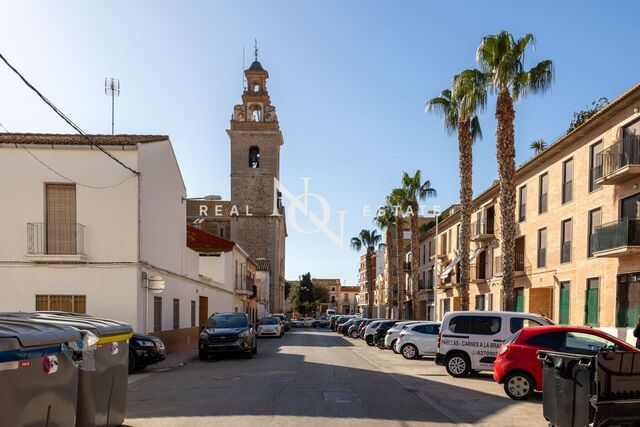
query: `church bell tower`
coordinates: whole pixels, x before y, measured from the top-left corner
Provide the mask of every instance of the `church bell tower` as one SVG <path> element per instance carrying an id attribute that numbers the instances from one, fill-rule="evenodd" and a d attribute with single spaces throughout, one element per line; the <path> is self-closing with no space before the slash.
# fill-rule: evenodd
<path id="1" fill-rule="evenodd" d="M 266 84 L 269 75 L 257 59 L 257 48 L 256 56 L 249 68 L 245 70 L 246 86 L 242 95 L 242 103 L 235 106 L 228 131 L 231 149 L 231 204 L 237 208 L 238 214 L 231 217 L 230 222 L 231 239 L 237 242 L 248 252 L 252 259 L 263 258 L 269 261 L 270 273 L 270 286 L 269 299 L 271 312 L 282 311 L 284 303 L 284 239 L 286 235 L 284 215 L 275 186 L 275 179 L 280 180 L 280 147 L 284 144 L 275 108 L 271 103 Z"/>

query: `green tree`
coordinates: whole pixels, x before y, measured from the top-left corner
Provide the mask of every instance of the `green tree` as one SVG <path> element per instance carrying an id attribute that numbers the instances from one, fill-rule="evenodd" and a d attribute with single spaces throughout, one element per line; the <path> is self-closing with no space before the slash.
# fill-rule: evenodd
<path id="1" fill-rule="evenodd" d="M 394 225 L 395 225 L 395 209 L 388 203 L 377 212 L 375 222 L 379 228 L 385 232 L 386 256 L 386 268 L 387 276 L 385 282 L 388 299 L 388 303 L 387 318 L 391 318 L 391 313 L 392 307 L 396 305 L 398 284 L 397 279 L 397 263 L 396 259 L 397 253 Z"/>
<path id="2" fill-rule="evenodd" d="M 533 141 L 532 141 L 529 146 L 530 149 L 533 150 L 536 155 L 540 153 L 545 150 L 547 146 L 546 142 L 542 139 L 537 139 Z"/>
<path id="3" fill-rule="evenodd" d="M 460 246 L 459 250 L 460 264 L 459 291 L 461 299 L 461 310 L 469 310 L 469 285 L 470 281 L 469 266 L 470 227 L 473 208 L 472 171 L 473 160 L 472 151 L 472 145 L 474 141 L 482 137 L 479 121 L 477 114 L 485 108 L 487 100 L 486 77 L 481 71 L 475 70 L 466 70 L 454 77 L 453 82 L 453 90 L 443 90 L 439 96 L 427 101 L 427 111 L 433 111 L 440 114 L 444 119 L 445 132 L 452 134 L 456 132 L 459 153 L 460 200 L 461 208 Z"/>
<path id="4" fill-rule="evenodd" d="M 364 248 L 366 252 L 365 264 L 368 295 L 368 304 L 369 316 L 373 316 L 373 277 L 372 258 L 375 251 L 382 238 L 377 232 L 376 230 L 372 230 L 362 229 L 358 236 L 351 238 L 351 247 L 358 252 Z"/>
<path id="5" fill-rule="evenodd" d="M 292 289 L 292 296 L 291 301 L 293 310 L 304 315 L 308 315 L 316 306 L 317 299 L 310 272 L 300 276 L 300 282 Z"/>
<path id="6" fill-rule="evenodd" d="M 607 105 L 610 103 L 606 97 L 602 97 L 597 100 L 592 102 L 592 107 L 584 110 L 578 111 L 573 113 L 573 117 L 567 132 L 568 133 L 572 131 L 581 125 L 590 118 Z"/>
<path id="7" fill-rule="evenodd" d="M 515 117 L 514 101 L 518 101 L 531 94 L 542 93 L 550 87 L 553 80 L 553 64 L 551 60 L 543 60 L 527 71 L 524 66 L 525 52 L 528 46 L 534 42 L 533 35 L 527 34 L 516 40 L 508 31 L 503 31 L 498 34 L 485 36 L 479 45 L 476 54 L 476 58 L 481 70 L 487 75 L 490 90 L 497 95 L 495 116 L 498 122 L 496 133 L 496 153 L 500 183 L 501 235 L 501 247 L 503 258 L 503 276 L 502 281 L 505 310 L 513 310 L 513 288 L 515 277 L 514 265 L 516 228 L 515 207 L 516 202 L 514 121 Z"/>
<path id="8" fill-rule="evenodd" d="M 410 268 L 411 286 L 412 314 L 410 317 L 415 319 L 418 307 L 417 295 L 419 288 L 419 276 L 418 272 L 419 258 L 419 201 L 425 200 L 428 197 L 435 197 L 437 194 L 436 190 L 432 188 L 429 180 L 422 182 L 421 170 L 417 170 L 412 176 L 404 172 L 402 178 L 402 203 L 403 209 L 409 216 L 410 220 L 411 240 L 411 270 Z"/>
<path id="9" fill-rule="evenodd" d="M 395 244 L 396 248 L 395 259 L 396 284 L 393 290 L 395 294 L 394 300 L 397 305 L 397 319 L 404 319 L 403 314 L 406 290 L 406 284 L 404 267 L 405 251 L 404 228 L 404 221 L 402 209 L 405 202 L 405 195 L 403 189 L 395 188 L 387 198 L 387 203 L 392 207 L 395 219 L 395 234 L 396 240 Z"/>

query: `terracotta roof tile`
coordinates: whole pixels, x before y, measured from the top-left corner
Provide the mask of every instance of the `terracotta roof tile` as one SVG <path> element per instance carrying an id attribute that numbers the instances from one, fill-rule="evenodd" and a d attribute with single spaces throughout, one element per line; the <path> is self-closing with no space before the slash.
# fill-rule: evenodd
<path id="1" fill-rule="evenodd" d="M 186 229 L 187 237 L 187 246 L 194 251 L 201 253 L 213 253 L 228 252 L 232 250 L 235 245 L 235 242 L 228 240 L 206 232 L 197 228 L 187 225 Z"/>
<path id="2" fill-rule="evenodd" d="M 0 133 L 0 144 L 33 144 L 56 145 L 89 145 L 88 141 L 82 135 L 76 134 L 54 134 L 32 133 Z M 170 138 L 165 135 L 103 135 L 88 135 L 94 144 L 99 145 L 134 146 L 140 143 L 146 143 L 164 141 Z"/>

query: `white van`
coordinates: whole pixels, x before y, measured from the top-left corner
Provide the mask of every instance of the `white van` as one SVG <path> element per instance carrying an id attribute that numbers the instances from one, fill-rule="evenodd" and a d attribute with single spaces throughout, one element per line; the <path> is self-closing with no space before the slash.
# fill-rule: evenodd
<path id="1" fill-rule="evenodd" d="M 326 312 L 326 316 L 329 317 L 331 316 L 336 315 L 336 310 L 334 309 L 327 309 Z"/>
<path id="2" fill-rule="evenodd" d="M 474 371 L 492 371 L 498 348 L 507 338 L 524 327 L 532 326 L 549 325 L 554 323 L 542 315 L 514 312 L 458 311 L 446 313 L 443 318 L 437 343 L 436 364 L 445 366 L 448 373 L 455 377 L 462 377 Z"/>

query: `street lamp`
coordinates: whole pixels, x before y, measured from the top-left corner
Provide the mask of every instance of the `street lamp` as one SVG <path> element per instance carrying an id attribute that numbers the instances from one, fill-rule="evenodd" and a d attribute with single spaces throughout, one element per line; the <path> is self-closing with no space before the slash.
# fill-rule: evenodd
<path id="1" fill-rule="evenodd" d="M 165 287 L 165 282 L 163 278 L 159 275 L 155 275 L 149 276 L 148 273 L 143 271 L 142 274 L 143 286 L 146 290 L 146 294 L 145 315 L 145 333 L 149 333 L 148 324 L 149 302 L 149 293 L 156 294 L 160 294 L 164 291 Z"/>

